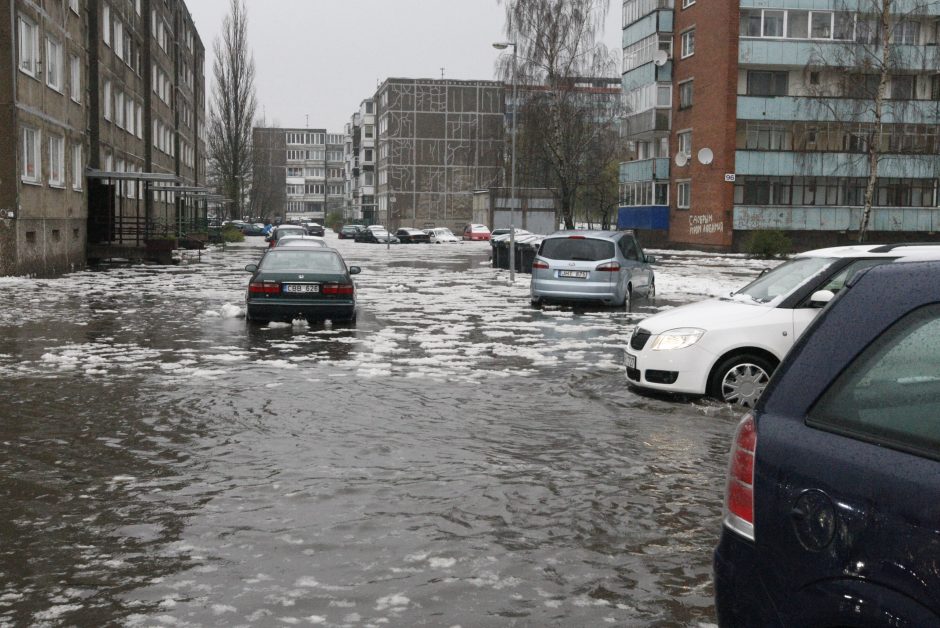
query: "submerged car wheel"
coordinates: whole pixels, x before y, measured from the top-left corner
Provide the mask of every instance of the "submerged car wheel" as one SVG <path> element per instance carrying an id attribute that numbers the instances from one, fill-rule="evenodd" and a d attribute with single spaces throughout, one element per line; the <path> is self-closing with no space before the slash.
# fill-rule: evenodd
<path id="1" fill-rule="evenodd" d="M 621 304 L 625 310 L 629 312 L 631 310 L 632 300 L 632 285 L 628 284 L 625 290 L 624 297 L 622 304 Z"/>
<path id="2" fill-rule="evenodd" d="M 729 358 L 720 363 L 714 370 L 710 382 L 710 394 L 723 402 L 748 408 L 753 407 L 766 387 L 774 370 L 775 366 L 766 359 L 757 355 L 741 354 Z"/>
<path id="3" fill-rule="evenodd" d="M 655 282 L 651 282 L 649 286 L 647 294 L 647 298 L 651 298 L 655 297 L 656 293 L 656 289 Z"/>

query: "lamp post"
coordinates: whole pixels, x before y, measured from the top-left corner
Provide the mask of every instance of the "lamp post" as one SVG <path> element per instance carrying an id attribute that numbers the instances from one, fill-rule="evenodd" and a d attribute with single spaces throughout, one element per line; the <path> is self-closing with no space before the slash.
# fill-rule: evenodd
<path id="1" fill-rule="evenodd" d="M 517 84 L 516 77 L 517 55 L 517 42 L 496 42 L 492 46 L 499 50 L 504 50 L 508 47 L 512 46 L 512 99 L 511 150 L 511 175 L 510 198 L 510 248 L 509 252 L 510 258 L 510 283 L 514 282 L 515 270 L 515 238 L 514 221 L 516 198 L 515 180 L 516 160 L 516 129 L 517 107 Z"/>

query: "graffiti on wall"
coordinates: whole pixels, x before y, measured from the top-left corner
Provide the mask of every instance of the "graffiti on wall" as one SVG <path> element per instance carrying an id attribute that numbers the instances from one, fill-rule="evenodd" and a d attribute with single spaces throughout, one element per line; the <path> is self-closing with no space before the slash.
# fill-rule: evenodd
<path id="1" fill-rule="evenodd" d="M 696 214 L 694 215 L 689 215 L 689 231 L 690 235 L 698 235 L 724 232 L 724 222 L 720 218 L 716 218 L 714 214 Z"/>

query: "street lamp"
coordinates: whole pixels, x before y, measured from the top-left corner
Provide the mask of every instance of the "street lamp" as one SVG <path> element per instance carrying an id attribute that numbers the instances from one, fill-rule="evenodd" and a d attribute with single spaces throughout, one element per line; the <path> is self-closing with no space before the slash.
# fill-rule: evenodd
<path id="1" fill-rule="evenodd" d="M 515 178 L 516 146 L 517 91 L 516 70 L 517 46 L 516 42 L 495 42 L 492 46 L 500 51 L 512 46 L 512 114 L 511 137 L 511 168 L 510 211 L 510 248 L 509 252 L 510 258 L 510 283 L 514 282 L 515 268 L 515 243 L 514 220 L 516 199 Z"/>

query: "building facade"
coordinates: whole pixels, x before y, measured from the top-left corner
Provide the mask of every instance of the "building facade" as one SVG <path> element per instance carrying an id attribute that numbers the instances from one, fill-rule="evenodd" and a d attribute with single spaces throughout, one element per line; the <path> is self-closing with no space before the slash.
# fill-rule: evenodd
<path id="1" fill-rule="evenodd" d="M 346 177 L 345 201 L 343 213 L 344 222 L 360 221 L 371 224 L 376 222 L 375 183 L 375 102 L 368 98 L 362 102 L 359 109 L 347 124 L 345 137 Z"/>
<path id="2" fill-rule="evenodd" d="M 660 230 L 675 245 L 741 250 L 756 230 L 782 230 L 799 248 L 857 240 L 872 158 L 878 167 L 868 239 L 874 241 L 933 239 L 940 226 L 937 184 L 940 173 L 940 79 L 937 74 L 940 6 L 913 2 L 896 6 L 897 14 L 888 15 L 890 66 L 885 66 L 886 87 L 880 128 L 875 115 L 882 45 L 877 3 L 861 0 L 847 4 L 824 0 L 786 0 L 703 3 L 692 0 L 628 0 L 623 3 L 624 47 L 623 86 L 633 112 L 628 116 L 628 135 L 635 144 L 635 160 L 621 164 L 620 227 Z"/>
<path id="3" fill-rule="evenodd" d="M 377 128 L 376 184 L 377 220 L 392 229 L 403 227 L 444 226 L 459 230 L 473 219 L 473 191 L 499 185 L 501 178 L 505 142 L 503 83 L 492 81 L 470 81 L 388 78 L 379 88 L 374 97 Z"/>
<path id="4" fill-rule="evenodd" d="M 0 79 L 0 131 L 17 140 L 3 146 L 5 175 L 0 175 L 0 274 L 58 274 L 85 266 L 90 243 L 143 245 L 144 238 L 192 220 L 193 202 L 171 188 L 194 189 L 205 183 L 205 127 L 204 50 L 185 3 L 178 0 L 73 0 L 43 4 L 28 0 L 6 0 L 2 5 L 8 18 L 0 26 L 6 41 L 14 43 L 0 52 L 3 75 Z"/>

